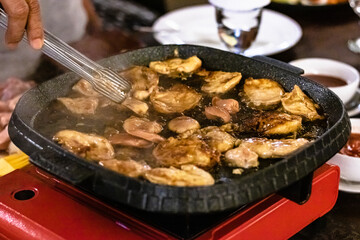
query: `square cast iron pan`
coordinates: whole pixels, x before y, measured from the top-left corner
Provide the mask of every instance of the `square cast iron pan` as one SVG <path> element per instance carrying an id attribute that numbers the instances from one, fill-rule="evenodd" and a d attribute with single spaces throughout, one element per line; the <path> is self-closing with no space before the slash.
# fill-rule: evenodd
<path id="1" fill-rule="evenodd" d="M 55 98 L 66 95 L 79 77 L 72 73 L 67 73 L 39 85 L 25 93 L 16 106 L 9 125 L 9 133 L 12 140 L 22 151 L 29 155 L 32 163 L 66 181 L 107 201 L 151 212 L 178 214 L 193 214 L 217 212 L 236 208 L 264 197 L 270 194 L 281 190 L 307 176 L 338 152 L 346 142 L 350 132 L 350 124 L 348 116 L 340 99 L 333 93 L 320 85 L 293 72 L 286 70 L 285 63 L 275 65 L 254 59 L 211 48 L 189 45 L 165 45 L 140 49 L 104 59 L 99 63 L 115 70 L 121 70 L 133 65 L 148 65 L 150 61 L 163 60 L 173 57 L 176 50 L 180 57 L 185 58 L 196 55 L 203 61 L 203 67 L 209 70 L 238 71 L 243 74 L 243 79 L 249 76 L 256 78 L 268 78 L 278 81 L 286 91 L 291 91 L 295 83 L 309 96 L 323 108 L 328 117 L 328 128 L 325 133 L 312 143 L 270 166 L 231 181 L 204 187 L 181 187 L 158 185 L 145 181 L 124 176 L 106 169 L 101 166 L 77 157 L 38 133 L 33 127 L 34 120 L 39 112 L 49 104 Z"/>

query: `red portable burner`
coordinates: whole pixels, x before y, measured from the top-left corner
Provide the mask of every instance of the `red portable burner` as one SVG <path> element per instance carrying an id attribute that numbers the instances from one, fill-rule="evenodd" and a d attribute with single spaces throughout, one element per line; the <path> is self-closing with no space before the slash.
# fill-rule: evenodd
<path id="1" fill-rule="evenodd" d="M 113 204 L 97 198 L 62 181 L 32 165 L 13 172 L 0 178 L 0 238 L 9 239 L 44 239 L 48 240 L 57 239 L 192 239 L 200 240 L 211 239 L 265 239 L 287 239 L 315 220 L 331 210 L 337 200 L 340 172 L 338 167 L 326 164 L 318 169 L 300 184 L 295 184 L 285 191 L 271 195 L 259 201 L 231 211 L 198 215 L 178 215 L 151 213 Z M 307 180 L 311 188 L 304 187 Z"/>

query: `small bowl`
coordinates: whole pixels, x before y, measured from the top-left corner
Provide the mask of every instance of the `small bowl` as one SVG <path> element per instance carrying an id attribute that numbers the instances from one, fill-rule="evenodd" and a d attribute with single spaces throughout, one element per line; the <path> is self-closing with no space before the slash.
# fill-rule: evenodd
<path id="1" fill-rule="evenodd" d="M 340 168 L 340 178 L 347 181 L 358 182 L 360 183 L 360 158 L 358 157 L 354 157 L 338 153 L 327 162 L 331 164 L 338 165 Z M 360 118 L 352 118 L 350 119 L 352 127 L 351 133 L 360 133 Z"/>
<path id="2" fill-rule="evenodd" d="M 348 103 L 351 98 L 353 97 L 357 90 L 359 85 L 359 72 L 355 68 L 348 64 L 338 61 L 330 59 L 322 58 L 305 58 L 288 62 L 292 65 L 304 69 L 304 75 L 309 74 L 330 76 L 340 78 L 346 81 L 348 83 L 344 86 L 332 87 L 327 87 L 332 91 L 341 99 L 344 104 Z"/>

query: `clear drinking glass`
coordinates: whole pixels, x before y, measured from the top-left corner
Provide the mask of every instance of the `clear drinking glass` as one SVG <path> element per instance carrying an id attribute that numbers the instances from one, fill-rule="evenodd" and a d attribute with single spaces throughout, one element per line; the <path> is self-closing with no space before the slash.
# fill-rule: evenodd
<path id="1" fill-rule="evenodd" d="M 263 7 L 269 4 L 271 0 L 208 0 L 215 8 L 218 33 L 220 39 L 230 51 L 239 54 L 245 54 L 246 50 L 250 47 L 254 40 L 256 39 L 261 21 L 262 11 Z"/>
<path id="2" fill-rule="evenodd" d="M 353 39 L 348 40 L 348 47 L 351 51 L 356 53 L 360 53 L 360 36 L 359 38 Z M 349 0 L 349 4 L 355 13 L 360 17 L 360 0 Z"/>

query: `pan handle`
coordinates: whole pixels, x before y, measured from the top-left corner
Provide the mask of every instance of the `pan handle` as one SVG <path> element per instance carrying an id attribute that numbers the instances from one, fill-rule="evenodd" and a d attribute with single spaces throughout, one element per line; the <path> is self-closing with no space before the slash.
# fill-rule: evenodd
<path id="1" fill-rule="evenodd" d="M 304 70 L 302 69 L 289 64 L 278 60 L 276 59 L 261 55 L 257 55 L 252 57 L 254 59 L 262 62 L 267 63 L 280 68 L 287 71 L 300 75 L 304 73 Z"/>
<path id="2" fill-rule="evenodd" d="M 56 176 L 61 178 L 73 184 L 78 186 L 82 186 L 90 181 L 86 180 L 88 180 L 94 176 L 94 171 L 88 167 L 81 164 L 76 161 L 69 158 L 69 156 L 64 156 L 64 153 L 58 153 L 55 149 L 51 148 L 51 150 L 47 149 L 48 151 L 35 152 L 29 155 L 30 161 L 34 164 Z"/>

